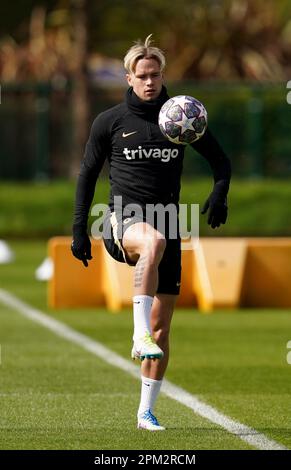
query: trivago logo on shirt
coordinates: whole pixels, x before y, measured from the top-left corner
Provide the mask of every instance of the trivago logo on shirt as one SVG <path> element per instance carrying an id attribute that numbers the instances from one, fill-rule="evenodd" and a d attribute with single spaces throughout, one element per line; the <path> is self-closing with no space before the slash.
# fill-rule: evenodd
<path id="1" fill-rule="evenodd" d="M 124 148 L 123 153 L 127 160 L 131 160 L 149 158 L 156 158 L 161 159 L 162 162 L 168 162 L 171 158 L 175 159 L 179 153 L 178 149 L 172 148 L 173 149 L 166 148 L 162 149 L 158 148 L 153 148 L 145 149 L 141 147 L 143 146 L 138 146 L 138 149 L 132 149 Z"/>

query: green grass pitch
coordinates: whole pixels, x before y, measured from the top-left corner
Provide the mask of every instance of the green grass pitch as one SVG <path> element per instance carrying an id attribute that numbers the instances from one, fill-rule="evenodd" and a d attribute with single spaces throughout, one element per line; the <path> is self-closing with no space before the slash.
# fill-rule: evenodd
<path id="1" fill-rule="evenodd" d="M 158 399 L 156 413 L 161 423 L 168 428 L 162 434 L 136 430 L 136 412 L 139 400 L 140 383 L 121 370 L 112 367 L 79 347 L 59 337 L 16 312 L 0 304 L 0 332 L 1 354 L 0 377 L 0 449 L 226 449 L 251 449 L 244 441 L 216 425 L 196 415 L 188 408 L 162 395 Z M 230 313 L 221 311 L 210 315 L 203 315 L 194 310 L 177 309 L 172 323 L 171 344 L 171 357 L 167 373 L 167 379 L 203 400 L 231 418 L 251 427 L 289 448 L 291 447 L 291 366 L 287 362 L 287 343 L 291 338 L 291 312 L 286 310 L 243 310 Z M 132 318 L 129 309 L 115 316 L 102 309 L 49 310 L 46 305 L 46 285 L 34 280 L 34 272 L 46 254 L 46 242 L 28 241 L 10 244 L 17 254 L 14 264 L 0 266 L 0 286 L 27 302 L 103 344 L 129 360 L 132 331 Z"/>

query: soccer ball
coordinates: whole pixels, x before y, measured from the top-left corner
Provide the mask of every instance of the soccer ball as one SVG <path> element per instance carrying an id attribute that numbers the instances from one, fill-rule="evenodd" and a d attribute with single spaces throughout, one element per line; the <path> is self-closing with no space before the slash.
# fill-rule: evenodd
<path id="1" fill-rule="evenodd" d="M 186 145 L 196 141 L 202 137 L 207 127 L 207 112 L 202 103 L 190 96 L 180 95 L 167 100 L 162 107 L 159 114 L 159 127 L 164 136 L 173 143 Z"/>

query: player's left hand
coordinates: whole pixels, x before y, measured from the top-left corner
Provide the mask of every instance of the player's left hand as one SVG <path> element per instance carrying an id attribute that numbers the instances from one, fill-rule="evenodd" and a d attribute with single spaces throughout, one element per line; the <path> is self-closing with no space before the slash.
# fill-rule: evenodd
<path id="1" fill-rule="evenodd" d="M 205 214 L 208 210 L 208 218 L 207 223 L 214 229 L 225 223 L 227 219 L 228 211 L 227 200 L 226 196 L 222 194 L 214 188 L 214 189 L 206 201 L 200 214 Z"/>

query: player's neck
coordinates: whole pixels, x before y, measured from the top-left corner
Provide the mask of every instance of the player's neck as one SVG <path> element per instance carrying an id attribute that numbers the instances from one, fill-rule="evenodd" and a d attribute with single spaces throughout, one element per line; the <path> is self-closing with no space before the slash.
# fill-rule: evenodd
<path id="1" fill-rule="evenodd" d="M 126 96 L 126 100 L 128 107 L 130 111 L 139 116 L 145 119 L 152 121 L 157 122 L 159 112 L 161 107 L 169 98 L 167 91 L 165 86 L 163 86 L 160 95 L 156 99 L 148 101 L 141 100 L 134 92 L 131 86 L 127 91 Z"/>

